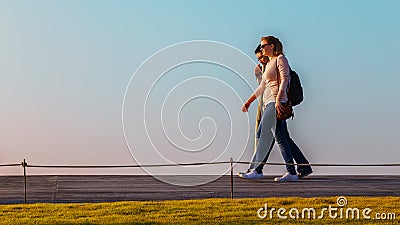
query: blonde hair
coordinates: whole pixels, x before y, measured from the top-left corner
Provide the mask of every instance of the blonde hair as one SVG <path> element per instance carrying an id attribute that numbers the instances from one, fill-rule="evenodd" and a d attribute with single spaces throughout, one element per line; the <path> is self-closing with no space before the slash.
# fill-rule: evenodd
<path id="1" fill-rule="evenodd" d="M 263 40 L 267 42 L 267 44 L 272 44 L 274 45 L 273 54 L 274 56 L 278 56 L 282 54 L 283 56 L 283 46 L 280 40 L 277 38 L 273 36 L 265 36 L 261 38 L 261 42 Z"/>

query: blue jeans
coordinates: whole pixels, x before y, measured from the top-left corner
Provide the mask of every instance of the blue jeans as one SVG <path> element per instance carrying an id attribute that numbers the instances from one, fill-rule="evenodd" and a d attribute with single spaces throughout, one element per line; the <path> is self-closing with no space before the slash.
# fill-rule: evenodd
<path id="1" fill-rule="evenodd" d="M 294 159 L 298 164 L 309 164 L 309 163 L 299 148 L 295 143 L 290 136 L 288 131 L 287 126 L 286 120 L 277 120 L 276 123 L 275 139 L 281 151 L 281 153 L 286 164 L 287 163 L 294 163 Z M 294 165 L 286 165 L 286 168 L 289 173 L 294 175 L 296 172 Z M 311 166 L 298 166 L 298 172 L 308 171 L 311 170 Z"/>
<path id="2" fill-rule="evenodd" d="M 275 141 L 278 143 L 282 155 L 285 163 L 293 163 L 293 159 L 299 164 L 309 164 L 309 163 L 299 148 L 291 138 L 288 131 L 287 126 L 286 120 L 277 120 L 274 135 L 274 140 L 272 140 L 271 144 L 267 151 L 265 152 L 265 156 L 262 162 L 266 162 L 267 161 Z M 270 132 L 267 130 L 262 129 L 263 120 L 261 120 L 256 136 L 260 140 L 262 132 Z M 310 166 L 298 166 L 296 170 L 300 173 L 306 172 L 312 170 Z M 292 174 L 297 174 L 293 165 L 287 165 L 286 168 L 288 172 Z M 265 164 L 259 164 L 255 169 L 258 173 L 262 173 L 263 168 Z M 262 146 L 266 146 L 265 144 Z"/>
<path id="3" fill-rule="evenodd" d="M 260 163 L 267 159 L 269 155 L 273 145 L 275 128 L 276 126 L 276 116 L 275 101 L 267 104 L 262 116 L 261 121 L 259 127 L 259 132 L 257 132 L 257 137 L 259 137 L 259 141 L 257 145 L 256 150 L 253 155 L 249 169 L 249 170 L 258 168 L 258 167 L 264 165 Z"/>

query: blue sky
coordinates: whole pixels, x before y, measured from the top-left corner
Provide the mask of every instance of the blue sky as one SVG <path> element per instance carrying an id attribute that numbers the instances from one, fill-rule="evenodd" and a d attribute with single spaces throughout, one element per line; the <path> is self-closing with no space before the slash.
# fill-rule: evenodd
<path id="1" fill-rule="evenodd" d="M 159 50 L 178 43 L 194 40 L 208 40 L 224 43 L 240 50 L 255 61 L 253 51 L 262 35 L 275 35 L 283 42 L 285 52 L 293 69 L 299 72 L 305 89 L 305 101 L 297 107 L 295 120 L 289 122 L 290 132 L 312 163 L 397 163 L 400 155 L 398 150 L 400 105 L 396 102 L 400 94 L 396 91 L 400 78 L 397 66 L 400 32 L 398 9 L 400 5 L 397 1 L 251 1 L 196 1 L 6 1 L 0 0 L 0 91 L 1 95 L 0 163 L 16 163 L 25 158 L 32 164 L 129 164 L 135 163 L 125 141 L 121 123 L 124 94 L 133 75 L 143 62 Z M 323 167 L 314 169 L 320 174 L 399 174 L 399 168 L 343 168 Z M 96 173 L 103 174 L 143 173 L 139 170 L 45 170 L 32 168 L 30 174 Z M 190 136 L 196 137 L 201 114 L 195 108 L 186 112 L 194 116 L 182 116 L 182 124 L 192 124 L 194 128 L 182 127 Z M 275 147 L 269 162 L 282 162 L 279 150 Z M 1 168 L 0 174 L 20 174 L 20 168 Z M 248 92 L 245 86 L 234 86 L 242 99 L 246 99 Z M 283 167 L 268 167 L 265 173 L 279 174 L 283 171 Z M 250 145 L 241 160 L 249 160 L 252 150 Z M 241 74 L 255 84 L 251 69 L 245 74 Z M 218 119 L 225 113 L 211 110 Z M 228 78 L 224 81 L 234 85 L 237 80 Z M 202 68 L 202 73 L 211 72 L 213 68 Z M 249 114 L 251 119 L 256 107 L 252 106 Z M 199 157 L 198 161 L 209 160 Z"/>

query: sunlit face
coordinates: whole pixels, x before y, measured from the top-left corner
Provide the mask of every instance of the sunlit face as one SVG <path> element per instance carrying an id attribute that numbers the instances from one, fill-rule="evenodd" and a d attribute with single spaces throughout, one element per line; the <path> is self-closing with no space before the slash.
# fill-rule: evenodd
<path id="1" fill-rule="evenodd" d="M 261 52 L 257 52 L 256 55 L 258 61 L 263 64 L 267 64 L 268 60 L 268 57 L 264 56 Z"/>
<path id="2" fill-rule="evenodd" d="M 261 40 L 261 50 L 264 56 L 272 57 L 273 55 L 274 44 L 270 43 L 269 43 L 265 40 Z"/>

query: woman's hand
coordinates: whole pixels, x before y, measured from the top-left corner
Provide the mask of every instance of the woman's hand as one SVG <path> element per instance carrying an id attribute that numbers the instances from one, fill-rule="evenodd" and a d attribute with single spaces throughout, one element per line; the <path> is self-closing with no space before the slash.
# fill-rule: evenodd
<path id="1" fill-rule="evenodd" d="M 284 108 L 281 103 L 280 101 L 276 101 L 276 105 L 275 106 L 278 113 L 284 113 Z"/>
<path id="2" fill-rule="evenodd" d="M 248 109 L 251 103 L 257 98 L 255 94 L 252 94 L 248 100 L 247 99 L 246 103 L 243 104 L 242 108 L 242 112 L 248 112 Z"/>
<path id="3" fill-rule="evenodd" d="M 243 104 L 242 109 L 241 107 L 242 112 L 248 112 L 248 110 L 249 104 L 248 106 L 245 102 L 245 104 Z"/>

